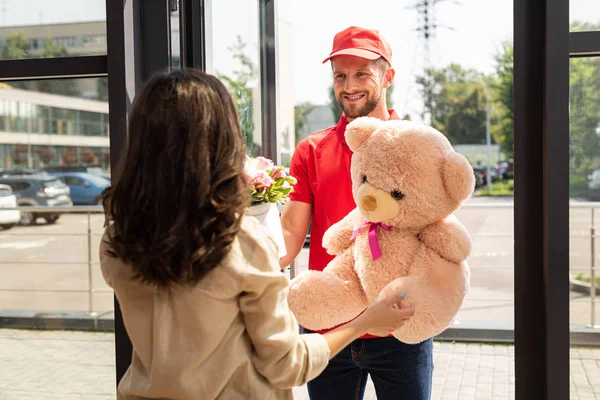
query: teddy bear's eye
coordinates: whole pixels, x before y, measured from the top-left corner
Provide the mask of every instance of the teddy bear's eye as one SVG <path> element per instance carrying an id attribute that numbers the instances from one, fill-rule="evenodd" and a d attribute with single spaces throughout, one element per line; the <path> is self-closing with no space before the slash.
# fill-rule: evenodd
<path id="1" fill-rule="evenodd" d="M 364 184 L 367 183 L 367 177 L 365 174 L 362 179 L 362 183 Z"/>
<path id="2" fill-rule="evenodd" d="M 396 200 L 401 200 L 404 196 L 404 194 L 398 190 L 395 190 L 391 192 L 391 194 L 392 198 Z"/>

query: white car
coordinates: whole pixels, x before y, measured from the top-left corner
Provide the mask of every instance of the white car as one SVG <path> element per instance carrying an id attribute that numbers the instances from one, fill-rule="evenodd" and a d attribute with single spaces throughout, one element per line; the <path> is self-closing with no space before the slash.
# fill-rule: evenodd
<path id="1" fill-rule="evenodd" d="M 16 210 L 2 210 L 2 208 L 10 208 L 17 207 L 17 203 L 16 196 L 14 195 L 11 187 L 7 185 L 0 184 L 0 227 L 5 230 L 11 228 L 18 223 L 21 217 L 20 211 Z"/>

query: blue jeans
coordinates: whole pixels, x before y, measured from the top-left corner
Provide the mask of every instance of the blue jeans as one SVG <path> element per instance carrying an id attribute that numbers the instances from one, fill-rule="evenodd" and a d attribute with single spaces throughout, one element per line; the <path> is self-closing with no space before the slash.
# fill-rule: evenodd
<path id="1" fill-rule="evenodd" d="M 394 400 L 398 399 L 417 400 L 430 400 L 431 394 L 433 367 L 433 343 L 431 339 L 416 345 L 407 345 L 392 337 L 385 338 L 357 339 L 332 359 L 327 367 L 320 376 L 308 383 L 308 391 L 311 400 L 362 400 L 363 398 L 369 373 L 374 384 L 378 400 Z"/>

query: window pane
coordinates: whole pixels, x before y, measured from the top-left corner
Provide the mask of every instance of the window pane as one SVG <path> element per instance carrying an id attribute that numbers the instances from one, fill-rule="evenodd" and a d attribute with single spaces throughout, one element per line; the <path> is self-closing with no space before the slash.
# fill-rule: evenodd
<path id="1" fill-rule="evenodd" d="M 248 153 L 254 157 L 260 155 L 261 143 L 261 120 L 259 62 L 259 42 L 258 5 L 256 1 L 234 0 L 225 2 L 219 1 L 211 2 L 212 12 L 212 43 L 207 43 L 208 52 L 207 72 L 217 75 L 227 86 L 237 107 L 241 126 L 246 142 Z M 235 8 L 235 13 L 230 12 Z"/>
<path id="2" fill-rule="evenodd" d="M 104 0 L 63 0 L 58 7 L 55 1 L 45 0 L 24 1 L 18 0 L 4 0 L 0 5 L 0 60 L 7 59 L 41 58 L 106 54 L 106 13 Z"/>
<path id="3" fill-rule="evenodd" d="M 172 68 L 180 68 L 181 64 L 180 55 L 180 26 L 179 11 L 171 13 L 170 21 L 171 27 L 171 64 Z M 181 7 L 181 4 L 178 5 Z"/>
<path id="4" fill-rule="evenodd" d="M 471 287 L 451 329 L 484 329 L 490 342 L 499 336 L 493 330 L 512 330 L 514 326 L 513 140 L 512 90 L 513 82 L 513 0 L 488 1 L 470 0 L 455 2 L 392 2 L 381 0 L 370 1 L 368 8 L 360 0 L 332 1 L 308 0 L 302 1 L 280 0 L 278 26 L 278 99 L 281 159 L 290 162 L 286 152 L 309 134 L 336 125 L 342 113 L 333 92 L 333 77 L 330 63 L 321 63 L 331 52 L 334 35 L 351 25 L 379 30 L 389 43 L 393 51 L 394 82 L 386 96 L 388 108 L 395 110 L 399 117 L 432 125 L 448 136 L 456 151 L 463 154 L 473 165 L 477 181 L 476 193 L 455 214 L 467 228 L 473 239 L 472 253 L 468 261 L 471 271 Z M 443 362 L 435 363 L 433 399 L 459 392 L 457 398 L 488 396 L 510 398 L 514 396 L 514 373 L 512 351 L 504 348 L 494 367 L 486 367 L 494 377 L 493 382 L 473 384 L 474 380 L 466 375 L 453 379 L 444 367 L 438 368 Z M 295 262 L 298 273 L 308 268 L 309 249 L 306 245 Z M 486 118 L 490 116 L 489 143 L 486 127 Z M 488 175 L 492 183 L 489 194 L 486 182 Z M 493 18 L 476 18 L 477 15 L 493 15 Z M 330 207 L 336 207 L 336 200 L 331 198 Z M 407 6 L 421 4 L 413 9 Z M 489 99 L 489 114 L 486 106 Z"/>
<path id="5" fill-rule="evenodd" d="M 600 133 L 600 58 L 575 58 L 570 60 L 570 194 L 571 198 L 570 215 L 570 320 L 572 333 L 584 331 L 595 333 L 600 332 L 600 315 L 598 301 L 600 293 L 600 277 L 597 267 L 599 261 L 597 239 L 600 226 Z M 600 371 L 598 354 L 586 347 L 582 347 L 576 336 L 572 336 L 571 353 L 577 359 L 571 362 L 572 382 L 572 398 L 583 398 L 584 394 L 590 397 L 598 396 L 598 388 L 591 377 Z M 593 339 L 593 344 L 598 345 L 598 341 Z"/>
<path id="6" fill-rule="evenodd" d="M 96 204 L 102 189 L 100 184 L 76 192 L 59 182 L 56 174 L 65 171 L 75 171 L 105 176 L 110 176 L 109 149 L 108 104 L 104 94 L 107 78 L 21 82 L 11 82 L 0 88 L 0 183 L 10 184 L 19 195 L 15 200 L 17 205 L 66 206 L 73 204 Z M 91 264 L 88 263 L 88 245 L 87 216 L 83 214 L 30 213 L 25 210 L 16 216 L 0 208 L 1 241 L 0 246 L 0 310 L 22 310 L 35 313 L 67 312 L 78 317 L 88 318 L 90 312 L 111 316 L 113 308 L 113 296 L 100 274 L 97 251 L 105 217 L 99 213 L 91 213 Z M 104 185 L 106 180 L 99 179 Z"/>
<path id="7" fill-rule="evenodd" d="M 106 285 L 99 267 L 98 250 L 103 230 L 104 216 L 100 210 L 88 214 L 47 212 L 38 214 L 27 211 L 29 205 L 52 207 L 96 204 L 101 190 L 109 183 L 105 180 L 98 180 L 103 183 L 80 187 L 69 185 L 58 179 L 57 173 L 68 170 L 110 176 L 108 110 L 106 91 L 107 78 L 14 82 L 0 86 L 0 184 L 10 184 L 16 196 L 0 196 L 0 317 L 2 327 L 32 328 L 36 330 L 0 330 L 0 344 L 5 362 L 13 366 L 10 374 L 0 374 L 1 393 L 9 398 L 115 398 L 114 333 L 71 332 L 51 330 L 45 328 L 109 330 L 112 325 L 114 303 L 112 290 Z M 16 205 L 22 206 L 20 213 L 2 209 Z M 31 386 L 31 379 L 35 379 L 36 385 Z"/>
<path id="8" fill-rule="evenodd" d="M 570 0 L 570 10 L 569 8 L 571 26 L 570 27 L 570 32 L 583 31 L 595 31 L 600 30 L 600 3 L 596 0 Z"/>

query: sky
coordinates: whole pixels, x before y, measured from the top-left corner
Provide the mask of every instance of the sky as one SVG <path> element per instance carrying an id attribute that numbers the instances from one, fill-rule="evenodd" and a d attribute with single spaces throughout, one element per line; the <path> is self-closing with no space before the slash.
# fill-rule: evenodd
<path id="1" fill-rule="evenodd" d="M 416 29 L 420 23 L 417 11 L 409 7 L 419 0 L 278 0 L 279 23 L 287 26 L 291 33 L 289 38 L 282 36 L 279 44 L 279 58 L 291 57 L 291 71 L 280 71 L 280 80 L 292 80 L 294 104 L 309 101 L 315 104 L 325 104 L 329 102 L 327 89 L 332 80 L 330 63 L 322 64 L 322 60 L 330 53 L 334 35 L 351 24 L 379 30 L 393 48 L 393 65 L 396 71 L 395 87 L 393 97 L 395 109 L 401 113 L 417 114 L 422 109 L 414 76 L 424 69 L 424 46 Z M 495 71 L 494 55 L 499 53 L 503 41 L 513 41 L 513 0 L 442 0 L 436 5 L 434 11 L 435 22 L 439 27 L 430 43 L 429 65 L 442 67 L 454 62 L 487 73 Z M 215 68 L 224 70 L 230 59 L 227 43 L 233 43 L 237 34 L 249 42 L 248 50 L 258 59 L 258 33 L 255 27 L 258 16 L 252 1 L 244 0 L 214 1 L 212 6 L 213 24 L 213 52 Z M 600 21 L 600 0 L 571 0 L 570 20 Z M 231 14 L 231 7 L 236 7 L 236 12 Z"/>
<path id="2" fill-rule="evenodd" d="M 415 29 L 420 25 L 417 11 L 408 7 L 420 0 L 278 0 L 279 23 L 283 24 L 286 33 L 279 42 L 279 58 L 286 57 L 285 70 L 280 72 L 280 77 L 290 88 L 295 105 L 306 101 L 325 105 L 328 101 L 327 89 L 331 82 L 331 66 L 320 62 L 330 53 L 334 34 L 351 25 L 356 25 L 379 30 L 393 48 L 393 66 L 396 70 L 394 97 L 395 108 L 400 112 L 416 113 L 419 108 L 417 87 L 414 83 L 415 75 L 422 71 L 424 63 L 424 46 Z M 439 27 L 430 43 L 430 65 L 442 67 L 454 62 L 487 73 L 494 72 L 494 56 L 499 50 L 503 41 L 513 39 L 513 0 L 442 0 L 434 7 L 434 18 Z M 258 62 L 258 18 L 256 0 L 212 0 L 210 5 L 212 18 L 212 72 L 230 73 L 238 67 L 231 57 L 230 47 L 239 34 L 248 45 L 246 50 L 251 58 Z M 58 0 L 0 0 L 0 25 L 16 25 L 97 20 L 105 19 L 105 0 L 60 0 L 61 7 L 57 7 Z M 570 0 L 570 20 L 600 22 L 600 0 Z"/>

